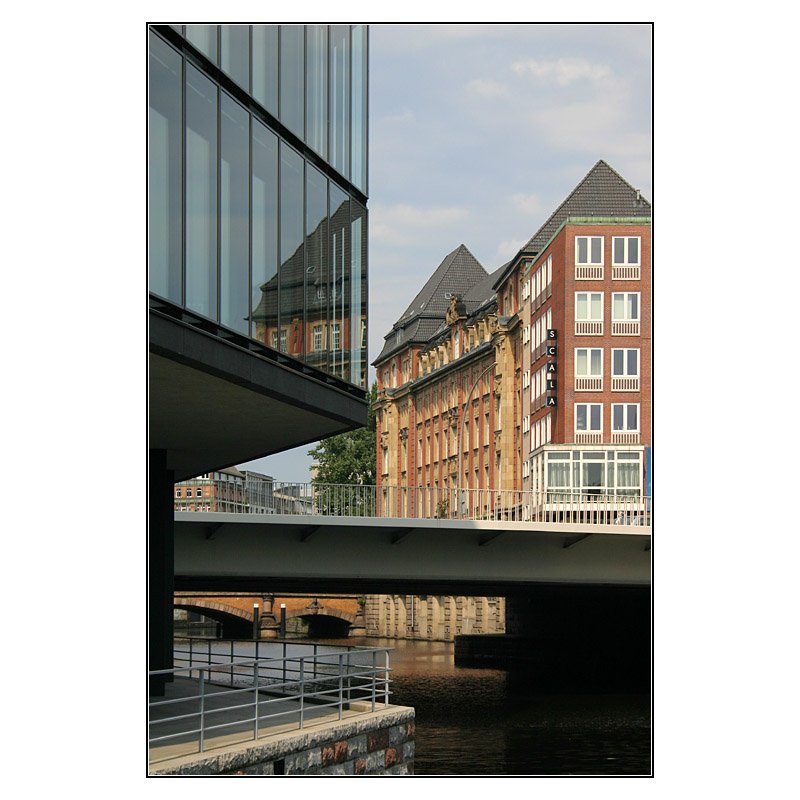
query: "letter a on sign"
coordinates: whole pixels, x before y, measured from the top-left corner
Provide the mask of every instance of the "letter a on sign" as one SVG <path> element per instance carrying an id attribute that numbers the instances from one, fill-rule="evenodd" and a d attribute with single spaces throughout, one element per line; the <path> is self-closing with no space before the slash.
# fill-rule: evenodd
<path id="1" fill-rule="evenodd" d="M 547 367 L 546 372 L 549 373 L 555 373 L 556 371 L 556 363 L 554 362 L 547 362 Z"/>
<path id="2" fill-rule="evenodd" d="M 547 398 L 547 403 L 545 404 L 549 407 L 555 407 L 556 405 L 556 398 L 552 396 Z"/>

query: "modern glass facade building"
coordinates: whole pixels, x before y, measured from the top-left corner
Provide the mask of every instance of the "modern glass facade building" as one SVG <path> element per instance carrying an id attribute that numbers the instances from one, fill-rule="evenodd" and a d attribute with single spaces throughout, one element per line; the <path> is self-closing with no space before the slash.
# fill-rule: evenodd
<path id="1" fill-rule="evenodd" d="M 149 31 L 149 273 L 152 302 L 160 309 L 181 309 L 358 387 L 366 387 L 367 297 L 367 172 L 368 28 L 363 25 L 152 25 Z"/>
<path id="2" fill-rule="evenodd" d="M 366 367 L 367 317 L 367 196 L 368 28 L 362 25 L 150 25 L 146 28 L 148 55 L 149 496 L 149 629 L 151 669 L 171 668 L 173 592 L 182 579 L 174 570 L 174 484 L 363 426 L 367 423 Z"/>

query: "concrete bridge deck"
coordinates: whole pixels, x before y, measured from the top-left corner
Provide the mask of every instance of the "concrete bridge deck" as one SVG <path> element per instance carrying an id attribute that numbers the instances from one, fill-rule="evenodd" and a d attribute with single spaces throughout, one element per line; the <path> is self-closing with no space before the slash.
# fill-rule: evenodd
<path id="1" fill-rule="evenodd" d="M 388 592 L 394 587 L 406 592 L 498 594 L 544 584 L 619 585 L 648 586 L 651 574 L 651 526 L 604 524 L 580 525 L 569 523 L 301 515 L 175 512 L 175 590 L 259 591 L 266 585 L 273 591 L 317 591 Z"/>

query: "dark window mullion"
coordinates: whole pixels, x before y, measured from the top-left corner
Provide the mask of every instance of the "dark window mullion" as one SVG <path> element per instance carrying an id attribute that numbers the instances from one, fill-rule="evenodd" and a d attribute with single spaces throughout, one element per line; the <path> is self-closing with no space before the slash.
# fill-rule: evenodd
<path id="1" fill-rule="evenodd" d="M 187 78 L 186 59 L 182 56 L 181 61 L 181 152 L 180 160 L 181 166 L 181 304 L 185 309 L 187 295 L 186 291 L 187 279 L 186 250 L 186 192 L 187 188 L 186 149 L 186 130 L 187 126 L 186 109 L 186 88 Z"/>

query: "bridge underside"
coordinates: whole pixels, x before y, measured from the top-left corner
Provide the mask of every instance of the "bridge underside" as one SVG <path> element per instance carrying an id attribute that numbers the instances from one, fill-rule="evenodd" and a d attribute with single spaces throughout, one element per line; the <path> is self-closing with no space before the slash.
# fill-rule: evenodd
<path id="1" fill-rule="evenodd" d="M 259 517 L 236 514 L 178 512 L 175 516 L 175 588 L 182 591 L 407 593 L 509 595 L 544 586 L 650 586 L 650 535 L 647 529 L 636 530 L 612 525 L 597 525 L 581 529 L 573 525 L 537 523 L 280 516 Z"/>

